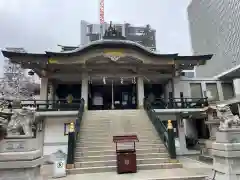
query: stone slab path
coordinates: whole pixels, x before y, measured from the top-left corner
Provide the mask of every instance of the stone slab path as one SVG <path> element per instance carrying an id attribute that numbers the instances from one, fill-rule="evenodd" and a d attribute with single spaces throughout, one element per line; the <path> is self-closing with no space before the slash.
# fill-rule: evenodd
<path id="1" fill-rule="evenodd" d="M 57 179 L 60 180 L 77 180 L 81 179 L 88 180 L 97 180 L 95 179 L 102 180 L 110 179 L 113 180 L 160 180 L 173 179 L 171 180 L 183 178 L 184 179 L 188 179 L 189 176 L 194 177 L 210 176 L 211 178 L 212 170 L 212 166 L 189 158 L 183 157 L 179 157 L 181 158 L 178 158 L 183 165 L 183 168 L 173 169 L 143 170 L 133 174 L 123 174 L 119 175 L 115 172 L 98 173 L 86 174 L 68 175 L 67 177 L 59 178 Z M 51 180 L 51 169 L 52 169 L 50 165 L 49 165 L 42 167 L 42 171 L 43 179 L 46 180 Z"/>

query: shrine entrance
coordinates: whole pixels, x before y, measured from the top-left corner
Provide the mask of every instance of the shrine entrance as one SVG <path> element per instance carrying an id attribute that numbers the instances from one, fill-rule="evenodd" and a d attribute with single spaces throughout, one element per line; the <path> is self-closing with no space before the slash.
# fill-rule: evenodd
<path id="1" fill-rule="evenodd" d="M 132 82 L 128 80 L 120 80 L 107 78 L 102 82 L 103 81 L 94 82 L 89 83 L 89 88 L 88 103 L 89 101 L 88 109 L 91 110 L 100 110 L 121 109 L 136 109 L 137 107 L 137 100 L 136 83 Z"/>

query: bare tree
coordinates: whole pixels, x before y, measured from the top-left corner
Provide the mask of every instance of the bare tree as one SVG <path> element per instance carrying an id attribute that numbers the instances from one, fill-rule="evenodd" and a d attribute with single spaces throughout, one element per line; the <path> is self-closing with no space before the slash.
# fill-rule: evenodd
<path id="1" fill-rule="evenodd" d="M 33 93 L 33 91 L 29 88 L 28 88 L 30 83 L 31 84 L 34 82 L 32 81 L 31 83 L 31 78 L 26 76 L 25 74 L 25 70 L 20 67 L 20 65 L 11 63 L 8 59 L 5 60 L 4 69 L 4 75 L 1 81 L 0 87 L 1 89 L 0 90 L 2 98 L 11 99 L 28 99 L 32 97 Z"/>

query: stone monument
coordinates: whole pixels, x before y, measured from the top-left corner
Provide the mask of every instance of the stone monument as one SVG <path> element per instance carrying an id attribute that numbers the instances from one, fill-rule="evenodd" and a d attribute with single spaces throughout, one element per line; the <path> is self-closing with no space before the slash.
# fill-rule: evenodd
<path id="1" fill-rule="evenodd" d="M 229 107 L 230 106 L 221 105 L 223 106 L 217 106 L 217 110 L 218 116 L 220 119 L 220 125 L 216 133 L 216 140 L 212 145 L 213 148 L 212 153 L 214 161 L 213 166 L 214 171 L 215 169 L 215 173 L 214 175 L 216 180 L 239 180 L 240 178 L 240 120 L 238 116 L 234 116 L 231 111 Z"/>
<path id="2" fill-rule="evenodd" d="M 4 133 L 0 142 L 0 180 L 37 180 L 41 179 L 40 174 L 40 166 L 43 162 L 42 144 L 43 136 L 43 132 L 38 131 L 39 124 L 35 117 L 35 110 L 28 108 L 24 108 L 10 113 L 7 113 L 9 118 L 3 117 L 0 118 L 0 122 L 1 132 Z"/>

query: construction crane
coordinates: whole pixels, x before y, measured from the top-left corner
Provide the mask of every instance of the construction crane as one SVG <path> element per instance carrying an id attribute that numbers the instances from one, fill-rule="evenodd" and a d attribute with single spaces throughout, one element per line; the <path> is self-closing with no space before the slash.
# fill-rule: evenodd
<path id="1" fill-rule="evenodd" d="M 103 36 L 103 32 L 104 34 L 103 30 L 104 32 L 103 28 L 105 20 L 104 19 L 104 0 L 99 0 L 99 6 L 100 4 L 99 9 L 99 13 L 100 27 L 100 32 L 101 30 L 100 35 L 101 39 Z"/>
<path id="2" fill-rule="evenodd" d="M 100 6 L 99 13 L 100 23 L 101 25 L 104 24 L 104 0 L 100 0 Z"/>

